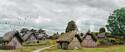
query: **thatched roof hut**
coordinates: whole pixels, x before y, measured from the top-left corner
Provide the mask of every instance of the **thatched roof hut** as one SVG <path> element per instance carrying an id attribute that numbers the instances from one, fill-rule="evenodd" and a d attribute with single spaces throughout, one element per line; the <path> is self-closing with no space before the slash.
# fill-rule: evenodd
<path id="1" fill-rule="evenodd" d="M 5 33 L 5 35 L 3 37 L 4 44 L 7 46 L 13 46 L 15 48 L 21 48 L 22 47 L 21 43 L 22 45 L 23 40 L 20 35 L 18 31 L 12 31 Z"/>
<path id="2" fill-rule="evenodd" d="M 75 37 L 75 36 L 77 32 L 75 31 L 70 31 L 72 32 L 65 33 L 60 36 L 57 40 L 57 42 L 71 42 L 73 37 Z"/>
<path id="3" fill-rule="evenodd" d="M 79 44 L 81 42 L 79 41 L 80 38 L 78 39 L 78 37 L 75 37 L 77 35 L 77 32 L 76 31 L 71 31 L 63 34 L 57 39 L 57 43 L 58 45 L 57 46 L 58 46 L 58 48 L 61 48 L 61 49 L 74 49 L 76 46 L 78 49 L 80 47 L 79 45 L 75 45 L 75 44 Z M 73 42 L 76 42 L 76 43 L 73 43 Z M 75 37 L 75 38 L 74 38 Z M 77 40 L 78 40 L 78 41 Z"/>
<path id="4" fill-rule="evenodd" d="M 83 47 L 93 47 L 97 46 L 96 41 L 97 41 L 95 37 L 91 34 L 90 33 L 86 33 L 86 34 L 83 38 L 83 40 L 81 44 Z"/>
<path id="5" fill-rule="evenodd" d="M 37 41 L 37 37 L 33 32 L 29 31 L 22 37 L 25 42 L 32 42 Z"/>
<path id="6" fill-rule="evenodd" d="M 78 37 L 74 37 L 72 41 L 69 43 L 68 48 L 69 49 L 77 49 L 81 48 L 81 45 L 78 39 L 76 38 Z"/>
<path id="7" fill-rule="evenodd" d="M 54 33 L 51 37 L 51 39 L 58 39 L 60 35 L 58 32 L 56 33 Z"/>

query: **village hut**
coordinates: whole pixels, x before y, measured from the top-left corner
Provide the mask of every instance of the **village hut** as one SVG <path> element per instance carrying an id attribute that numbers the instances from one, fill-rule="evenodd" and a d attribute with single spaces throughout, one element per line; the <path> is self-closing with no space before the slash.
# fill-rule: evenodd
<path id="1" fill-rule="evenodd" d="M 87 47 L 92 48 L 97 46 L 96 41 L 97 41 L 95 37 L 91 34 L 90 33 L 86 33 L 86 34 L 83 38 L 83 40 L 81 44 L 83 47 Z"/>
<path id="2" fill-rule="evenodd" d="M 78 37 L 74 37 L 72 41 L 69 43 L 68 48 L 69 49 L 80 49 L 81 47 L 81 45 L 78 39 L 76 38 Z"/>
<path id="3" fill-rule="evenodd" d="M 66 50 L 67 49 L 80 48 L 80 44 L 78 43 L 81 41 L 77 41 L 78 39 L 78 37 L 74 38 L 75 36 L 76 34 L 77 36 L 77 32 L 75 31 L 72 31 L 65 33 L 60 36 L 57 40 L 57 47 L 60 49 L 65 49 Z M 80 39 L 80 38 L 79 37 L 79 39 Z M 75 42 L 75 43 L 74 44 L 74 42 Z M 77 44 L 79 45 L 76 45 Z"/>
<path id="4" fill-rule="evenodd" d="M 22 46 L 22 44 L 23 40 L 20 35 L 18 31 L 12 31 L 5 33 L 5 35 L 3 37 L 4 45 L 10 47 L 12 48 L 10 49 L 21 48 Z"/>
<path id="5" fill-rule="evenodd" d="M 52 35 L 52 39 L 58 39 L 60 35 L 58 32 L 56 33 L 55 33 Z"/>
<path id="6" fill-rule="evenodd" d="M 23 36 L 30 30 L 26 28 L 22 28 L 20 31 L 21 36 Z"/>
<path id="7" fill-rule="evenodd" d="M 44 40 L 48 38 L 48 36 L 45 30 L 41 29 L 40 29 L 36 32 L 38 40 Z"/>
<path id="8" fill-rule="evenodd" d="M 37 39 L 40 40 L 45 40 L 49 37 L 48 36 L 47 34 L 39 33 L 41 34 L 37 34 Z"/>
<path id="9" fill-rule="evenodd" d="M 30 43 L 37 42 L 37 37 L 33 32 L 29 31 L 22 37 L 25 42 Z"/>
<path id="10" fill-rule="evenodd" d="M 105 32 L 101 33 L 100 32 L 97 36 L 97 38 L 101 39 L 105 39 L 107 37 Z"/>

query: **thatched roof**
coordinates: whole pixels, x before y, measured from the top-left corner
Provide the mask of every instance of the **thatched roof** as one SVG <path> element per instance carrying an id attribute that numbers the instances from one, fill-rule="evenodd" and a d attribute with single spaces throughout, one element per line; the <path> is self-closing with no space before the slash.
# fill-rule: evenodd
<path id="1" fill-rule="evenodd" d="M 3 36 L 3 40 L 6 41 L 10 41 L 16 33 L 16 31 L 12 31 L 5 33 L 5 35 Z"/>
<path id="2" fill-rule="evenodd" d="M 89 34 L 95 42 L 97 41 L 96 37 L 92 34 L 90 33 L 85 33 L 87 34 L 83 37 L 83 41 Z"/>
<path id="3" fill-rule="evenodd" d="M 63 41 L 68 42 L 72 41 L 73 37 L 78 33 L 75 31 L 72 31 L 65 33 L 60 36 L 57 40 L 57 42 L 62 42 Z"/>
<path id="4" fill-rule="evenodd" d="M 6 41 L 11 41 L 13 37 L 16 37 L 20 42 L 24 42 L 23 41 L 18 31 L 12 31 L 5 33 L 5 35 L 3 36 L 3 40 Z"/>
<path id="5" fill-rule="evenodd" d="M 22 37 L 24 41 L 26 41 L 33 35 L 35 37 L 36 37 L 34 33 L 30 31 L 29 31 Z"/>
<path id="6" fill-rule="evenodd" d="M 81 45 L 78 39 L 76 38 L 78 37 L 74 37 L 73 39 L 68 46 L 68 49 L 77 49 L 81 48 Z"/>

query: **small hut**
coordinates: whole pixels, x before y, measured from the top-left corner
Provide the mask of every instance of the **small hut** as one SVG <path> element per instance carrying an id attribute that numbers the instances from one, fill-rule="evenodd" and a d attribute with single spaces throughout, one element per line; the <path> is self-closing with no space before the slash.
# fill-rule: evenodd
<path id="1" fill-rule="evenodd" d="M 23 39 L 21 37 L 18 31 L 11 31 L 6 33 L 5 34 L 3 37 L 4 45 L 9 47 L 13 47 L 9 49 L 21 48 L 22 46 Z"/>
<path id="2" fill-rule="evenodd" d="M 44 40 L 48 38 L 48 36 L 46 32 L 46 30 L 40 29 L 36 32 L 38 40 Z"/>
<path id="3" fill-rule="evenodd" d="M 88 33 L 83 37 L 83 40 L 81 44 L 83 47 L 87 47 L 92 48 L 97 46 L 96 42 L 97 40 L 96 39 L 92 34 Z"/>
<path id="4" fill-rule="evenodd" d="M 76 38 L 78 37 L 74 37 L 72 41 L 69 43 L 68 48 L 69 49 L 80 49 L 81 47 L 81 45 L 78 39 Z"/>
<path id="5" fill-rule="evenodd" d="M 36 42 L 37 42 L 37 37 L 33 32 L 29 31 L 28 30 L 27 34 L 24 35 L 23 38 L 24 41 L 29 43 Z"/>
<path id="6" fill-rule="evenodd" d="M 60 35 L 58 32 L 56 33 L 55 33 L 52 35 L 52 39 L 58 39 Z"/>
<path id="7" fill-rule="evenodd" d="M 46 34 L 37 34 L 37 39 L 40 40 L 46 40 L 48 37 L 48 35 Z"/>
<path id="8" fill-rule="evenodd" d="M 80 43 L 79 45 L 80 41 L 77 41 L 81 38 L 78 39 L 77 37 L 74 36 L 78 34 L 77 33 L 76 31 L 71 31 L 66 33 L 65 33 L 60 36 L 57 40 L 57 47 L 60 49 L 66 49 L 64 50 L 69 49 L 80 48 Z M 74 44 L 74 42 L 75 42 L 75 43 Z M 77 45 L 76 46 L 76 44 L 77 44 Z"/>

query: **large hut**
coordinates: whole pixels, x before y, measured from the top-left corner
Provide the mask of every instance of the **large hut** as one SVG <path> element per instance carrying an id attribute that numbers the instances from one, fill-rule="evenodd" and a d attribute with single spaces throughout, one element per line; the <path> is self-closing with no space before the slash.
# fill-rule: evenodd
<path id="1" fill-rule="evenodd" d="M 4 45 L 7 46 L 11 47 L 12 50 L 14 47 L 14 49 L 17 48 L 21 48 L 22 46 L 23 39 L 21 37 L 18 31 L 12 31 L 5 33 L 5 35 L 3 37 Z"/>
<path id="2" fill-rule="evenodd" d="M 29 31 L 22 37 L 24 41 L 28 43 L 37 42 L 37 36 L 35 35 L 36 34 L 30 31 Z"/>
<path id="3" fill-rule="evenodd" d="M 83 40 L 81 44 L 83 47 L 87 47 L 92 48 L 97 46 L 96 41 L 97 41 L 95 37 L 90 33 L 86 33 L 86 34 L 83 38 Z"/>
<path id="4" fill-rule="evenodd" d="M 80 46 L 80 36 L 79 39 L 76 31 L 71 31 L 66 33 L 65 33 L 60 36 L 57 40 L 57 47 L 60 49 L 76 49 L 80 48 L 81 44 Z"/>

